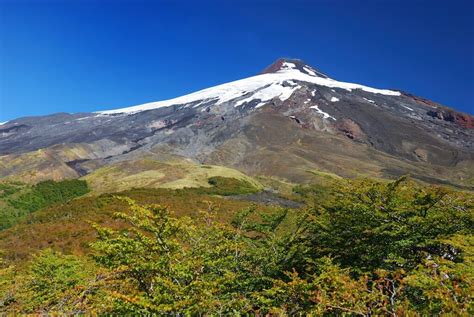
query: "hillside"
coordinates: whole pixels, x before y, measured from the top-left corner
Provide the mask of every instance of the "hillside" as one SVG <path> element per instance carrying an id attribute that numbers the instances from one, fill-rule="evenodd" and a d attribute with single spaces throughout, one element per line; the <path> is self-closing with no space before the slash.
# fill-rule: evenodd
<path id="1" fill-rule="evenodd" d="M 291 182 L 311 182 L 313 177 L 307 170 L 317 170 L 351 178 L 363 176 L 392 179 L 408 173 L 418 180 L 472 189 L 474 176 L 473 117 L 453 110 L 428 100 L 400 91 L 374 88 L 335 80 L 299 60 L 279 59 L 259 75 L 217 86 L 170 100 L 96 113 L 61 114 L 12 120 L 0 126 L 0 178 L 28 182 L 53 179 L 75 178 L 89 174 L 103 167 L 146 159 L 169 164 L 176 160 L 190 160 L 195 163 L 230 167 L 253 176 L 275 176 Z"/>

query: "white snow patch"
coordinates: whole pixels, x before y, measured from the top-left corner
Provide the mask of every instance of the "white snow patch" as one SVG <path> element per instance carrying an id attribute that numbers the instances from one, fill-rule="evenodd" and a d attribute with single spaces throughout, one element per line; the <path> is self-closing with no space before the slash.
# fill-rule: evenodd
<path id="1" fill-rule="evenodd" d="M 0 126 L 3 125 L 7 124 L 9 121 L 4 121 L 6 122 L 0 122 Z"/>
<path id="2" fill-rule="evenodd" d="M 284 70 L 291 69 L 296 69 L 296 65 L 293 63 L 288 62 L 284 62 L 282 65 L 281 69 L 286 69 Z"/>
<path id="3" fill-rule="evenodd" d="M 373 103 L 375 103 L 375 101 L 368 99 L 364 97 L 362 98 L 368 102 Z"/>
<path id="4" fill-rule="evenodd" d="M 337 102 L 340 100 L 336 97 L 332 97 L 330 101 L 333 102 Z"/>
<path id="5" fill-rule="evenodd" d="M 403 107 L 411 111 L 413 111 L 413 109 L 407 106 L 402 105 Z"/>
<path id="6" fill-rule="evenodd" d="M 200 106 L 204 103 L 206 102 L 204 101 L 202 101 L 193 106 L 193 108 L 196 108 Z"/>
<path id="7" fill-rule="evenodd" d="M 274 84 L 259 90 L 255 93 L 249 97 L 241 100 L 236 103 L 235 106 L 236 107 L 240 106 L 247 102 L 258 99 L 261 101 L 258 106 L 262 107 L 262 103 L 264 104 L 270 101 L 275 98 L 279 98 L 282 102 L 289 98 L 294 91 L 301 87 L 297 85 L 293 87 L 286 87 Z"/>
<path id="8" fill-rule="evenodd" d="M 255 108 L 260 108 L 267 104 L 267 101 L 263 101 L 265 102 L 261 102 L 256 105 Z"/>
<path id="9" fill-rule="evenodd" d="M 373 88 L 357 84 L 337 81 L 329 78 L 316 77 L 300 72 L 293 63 L 284 62 L 283 64 L 286 68 L 274 73 L 263 74 L 216 86 L 169 100 L 154 102 L 144 104 L 125 108 L 98 112 L 103 115 L 122 113 L 132 114 L 138 112 L 143 111 L 176 105 L 185 105 L 190 103 L 215 101 L 215 105 L 225 103 L 240 97 L 250 92 L 254 92 L 249 97 L 239 101 L 236 105 L 237 106 L 254 99 L 261 99 L 262 101 L 268 101 L 276 97 L 283 101 L 289 98 L 296 89 L 301 88 L 296 83 L 294 87 L 283 87 L 284 82 L 297 81 L 311 83 L 332 88 L 341 88 L 350 91 L 354 89 L 360 89 L 370 93 L 394 96 L 399 96 L 401 92 Z"/>
<path id="10" fill-rule="evenodd" d="M 322 111 L 322 109 L 321 111 L 317 105 L 315 105 L 310 107 L 311 109 L 315 109 L 317 112 L 317 113 L 322 115 L 324 119 L 326 119 L 330 118 L 334 120 L 335 120 L 337 119 L 327 113 Z"/>
<path id="11" fill-rule="evenodd" d="M 303 67 L 304 70 L 308 73 L 313 76 L 317 76 L 317 74 L 311 69 L 307 67 Z"/>
<path id="12" fill-rule="evenodd" d="M 84 117 L 76 119 L 74 120 L 77 121 L 82 121 L 88 119 L 90 119 L 96 116 L 87 116 L 89 117 Z"/>
<path id="13" fill-rule="evenodd" d="M 312 91 L 311 94 L 313 97 L 316 95 L 316 91 Z"/>

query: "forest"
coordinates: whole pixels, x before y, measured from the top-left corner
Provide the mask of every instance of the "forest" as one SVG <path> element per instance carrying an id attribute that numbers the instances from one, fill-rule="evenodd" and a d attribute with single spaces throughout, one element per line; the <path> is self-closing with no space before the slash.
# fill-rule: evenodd
<path id="1" fill-rule="evenodd" d="M 404 177 L 391 182 L 366 179 L 354 180 L 339 179 L 328 185 L 298 185 L 287 198 L 302 203 L 300 208 L 264 207 L 258 204 L 232 201 L 232 195 L 256 193 L 251 184 L 231 179 L 215 178 L 209 180 L 210 188 L 167 190 L 136 189 L 120 193 L 78 198 L 64 204 L 61 197 L 77 197 L 87 192 L 80 184 L 64 183 L 66 191 L 53 191 L 55 204 L 37 211 L 29 209 L 29 201 L 40 201 L 41 193 L 51 189 L 51 183 L 43 189 L 36 189 L 23 201 L 30 214 L 16 225 L 0 234 L 0 247 L 3 259 L 0 265 L 0 313 L 152 315 L 335 315 L 365 316 L 374 315 L 400 316 L 411 315 L 474 315 L 473 301 L 474 255 L 474 194 L 436 186 L 425 186 Z M 13 233 L 30 237 L 32 247 L 23 253 L 14 240 L 5 239 Z M 65 228 L 69 231 L 56 232 L 62 239 L 54 240 L 40 234 L 36 228 Z M 64 244 L 70 235 L 81 243 Z"/>

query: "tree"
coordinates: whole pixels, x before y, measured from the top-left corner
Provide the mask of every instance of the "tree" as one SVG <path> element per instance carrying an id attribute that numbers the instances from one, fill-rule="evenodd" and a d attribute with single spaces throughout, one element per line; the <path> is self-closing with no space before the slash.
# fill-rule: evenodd
<path id="1" fill-rule="evenodd" d="M 413 308 L 424 315 L 474 315 L 474 235 L 455 235 L 444 241 L 445 243 L 455 247 L 459 251 L 460 255 L 456 262 L 437 256 L 427 258 L 413 270 L 407 274 L 403 281 L 406 285 L 406 296 L 410 299 Z"/>
<path id="2" fill-rule="evenodd" d="M 23 310 L 27 312 L 61 312 L 77 313 L 82 312 L 77 309 L 77 299 L 85 288 L 93 274 L 89 264 L 76 256 L 70 255 L 64 255 L 51 249 L 45 249 L 32 259 L 24 277 L 20 277 L 22 284 L 18 292 L 18 296 L 17 300 L 22 303 Z"/>
<path id="3" fill-rule="evenodd" d="M 472 195 L 452 191 L 439 187 L 422 187 L 402 177 L 393 182 L 384 183 L 367 180 L 348 181 L 339 184 L 332 196 L 319 207 L 312 210 L 312 220 L 309 237 L 314 252 L 320 257 L 331 256 L 344 267 L 350 267 L 354 273 L 367 273 L 379 269 L 393 270 L 400 269 L 408 270 L 417 266 L 429 255 L 450 256 L 456 258 L 456 251 L 439 240 L 457 233 L 472 233 L 473 223 L 473 202 Z"/>
<path id="4" fill-rule="evenodd" d="M 117 313 L 123 312 L 146 313 L 202 313 L 212 311 L 222 313 L 234 310 L 244 310 L 249 303 L 241 295 L 242 288 L 246 287 L 245 275 L 247 271 L 242 253 L 243 246 L 238 234 L 228 226 L 215 223 L 209 213 L 204 222 L 197 226 L 189 217 L 173 218 L 167 209 L 157 206 L 141 207 L 128 199 L 132 213 L 117 213 L 117 217 L 127 222 L 129 226 L 121 232 L 95 225 L 100 239 L 92 245 L 97 252 L 95 258 L 98 263 L 110 269 L 119 286 L 110 288 L 109 295 L 116 305 L 110 310 Z"/>

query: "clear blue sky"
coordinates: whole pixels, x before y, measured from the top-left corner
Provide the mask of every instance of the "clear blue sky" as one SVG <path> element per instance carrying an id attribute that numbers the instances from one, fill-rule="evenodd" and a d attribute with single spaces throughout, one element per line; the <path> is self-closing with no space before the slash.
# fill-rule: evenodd
<path id="1" fill-rule="evenodd" d="M 336 79 L 382 88 L 398 88 L 433 100 L 463 111 L 473 113 L 474 71 L 474 1 L 447 0 L 442 2 L 430 1 L 315 1 L 206 1 L 194 0 L 166 2 L 156 1 L 103 1 L 81 0 L 46 1 L 0 0 L 0 122 L 22 116 L 64 112 L 82 112 L 116 108 L 170 98 L 211 86 L 253 75 L 281 56 L 301 58 Z"/>

